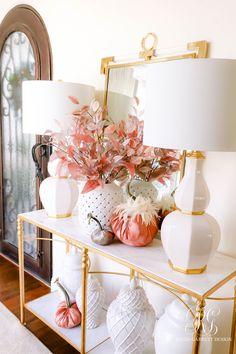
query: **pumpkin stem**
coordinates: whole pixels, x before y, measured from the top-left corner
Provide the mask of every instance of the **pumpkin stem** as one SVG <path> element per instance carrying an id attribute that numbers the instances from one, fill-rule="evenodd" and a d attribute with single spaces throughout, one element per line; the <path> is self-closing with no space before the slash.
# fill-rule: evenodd
<path id="1" fill-rule="evenodd" d="M 67 291 L 66 290 L 59 281 L 59 279 L 58 277 L 55 281 L 55 283 L 60 289 L 63 293 L 64 295 L 67 307 L 69 308 L 71 307 L 70 298 Z"/>
<path id="2" fill-rule="evenodd" d="M 104 230 L 100 222 L 97 218 L 92 215 L 92 213 L 89 213 L 87 216 L 88 220 L 89 218 L 88 223 L 90 224 L 91 219 L 95 221 L 99 226 L 100 230 L 103 231 Z"/>
<path id="3" fill-rule="evenodd" d="M 132 180 L 132 179 L 128 182 L 127 189 L 128 195 L 134 200 L 136 200 L 136 196 L 133 195 L 130 189 L 131 184 Z"/>

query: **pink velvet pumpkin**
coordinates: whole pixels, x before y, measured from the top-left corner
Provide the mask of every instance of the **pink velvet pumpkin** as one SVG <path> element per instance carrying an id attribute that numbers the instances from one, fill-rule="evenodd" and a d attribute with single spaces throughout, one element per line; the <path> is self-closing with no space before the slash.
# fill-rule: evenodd
<path id="1" fill-rule="evenodd" d="M 118 214 L 114 214 L 112 220 L 112 228 L 116 236 L 125 244 L 132 246 L 145 246 L 152 242 L 158 230 L 157 220 L 154 216 L 152 222 L 148 225 L 144 224 L 140 215 L 134 218 L 133 220 L 130 218 L 126 220 L 120 219 Z"/>
<path id="2" fill-rule="evenodd" d="M 138 196 L 135 201 L 131 199 L 126 204 L 122 204 L 117 207 L 112 217 L 111 223 L 113 231 L 118 239 L 125 244 L 132 246 L 145 246 L 151 243 L 157 233 L 158 229 L 158 219 L 156 206 L 149 200 L 145 200 L 140 196 Z"/>
<path id="3" fill-rule="evenodd" d="M 57 285 L 61 290 L 65 296 L 65 301 L 60 302 L 57 308 L 55 315 L 55 320 L 56 324 L 60 327 L 67 328 L 72 328 L 79 325 L 81 322 L 81 314 L 76 304 L 76 303 L 71 304 L 69 296 L 64 287 L 60 284 L 58 280 L 55 281 Z"/>

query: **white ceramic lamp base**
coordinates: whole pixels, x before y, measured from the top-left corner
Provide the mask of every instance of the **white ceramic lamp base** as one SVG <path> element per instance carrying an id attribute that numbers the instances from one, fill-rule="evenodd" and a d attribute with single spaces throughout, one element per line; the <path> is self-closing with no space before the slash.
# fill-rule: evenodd
<path id="1" fill-rule="evenodd" d="M 204 212 L 209 203 L 209 192 L 206 184 L 203 178 L 202 171 L 203 155 L 199 153 L 194 154 L 186 159 L 186 172 L 184 177 L 175 193 L 175 200 L 178 210 L 167 215 L 162 224 L 161 233 L 161 237 L 164 249 L 168 257 L 170 265 L 177 271 L 189 274 L 196 274 L 204 271 L 211 256 L 217 249 L 220 239 L 220 229 L 216 220 L 211 216 Z"/>
<path id="2" fill-rule="evenodd" d="M 76 204 L 79 194 L 77 185 L 76 181 L 70 178 L 64 177 L 48 177 L 41 183 L 39 192 L 40 194 L 40 198 L 48 216 L 56 218 L 62 218 L 71 216 L 73 210 Z"/>

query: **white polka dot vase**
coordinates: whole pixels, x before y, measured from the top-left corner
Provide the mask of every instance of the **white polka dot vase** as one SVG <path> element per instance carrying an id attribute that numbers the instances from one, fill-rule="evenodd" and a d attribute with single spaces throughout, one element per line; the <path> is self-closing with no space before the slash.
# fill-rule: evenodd
<path id="1" fill-rule="evenodd" d="M 132 280 L 129 286 L 122 289 L 116 299 L 111 304 L 108 309 L 107 316 L 107 328 L 115 349 L 115 354 L 142 354 L 144 351 L 153 334 L 156 319 L 154 310 L 148 301 L 146 294 L 143 288 L 137 285 L 136 281 Z"/>
<path id="2" fill-rule="evenodd" d="M 79 223 L 84 230 L 90 235 L 94 231 L 97 229 L 97 223 L 91 220 L 89 224 L 88 214 L 92 213 L 92 216 L 98 219 L 104 229 L 111 229 L 111 217 L 115 207 L 123 201 L 123 193 L 121 188 L 114 183 L 106 184 L 102 187 L 98 187 L 90 192 L 85 193 L 81 193 L 85 184 L 80 182 L 79 187 L 80 195 L 79 193 L 78 207 Z"/>

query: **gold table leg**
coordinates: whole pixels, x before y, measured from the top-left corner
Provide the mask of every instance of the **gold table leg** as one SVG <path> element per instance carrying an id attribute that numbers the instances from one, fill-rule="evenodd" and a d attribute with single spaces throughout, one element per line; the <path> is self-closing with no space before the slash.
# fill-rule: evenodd
<path id="1" fill-rule="evenodd" d="M 24 246 L 23 227 L 23 222 L 18 216 L 17 222 L 17 226 L 18 244 L 18 251 L 19 271 L 19 279 L 20 299 L 20 320 L 22 324 L 25 324 L 25 311 L 24 307 L 25 301 L 25 296 L 24 277 Z"/>
<path id="2" fill-rule="evenodd" d="M 234 354 L 236 353 L 236 349 L 234 352 L 235 343 L 236 329 L 236 284 L 234 287 L 234 297 L 233 312 L 232 319 L 231 334 L 231 338 L 229 354 Z"/>
<path id="3" fill-rule="evenodd" d="M 82 313 L 81 330 L 82 334 L 81 335 L 81 354 L 85 354 L 86 352 L 86 319 L 87 299 L 87 288 L 88 268 L 89 261 L 88 256 L 88 249 L 84 248 L 82 250 Z"/>
<path id="4" fill-rule="evenodd" d="M 202 330 L 202 323 L 204 316 L 205 300 L 199 300 L 197 301 L 196 312 L 194 322 L 194 332 L 193 341 L 192 354 L 198 354 L 200 351 L 200 342 Z"/>

